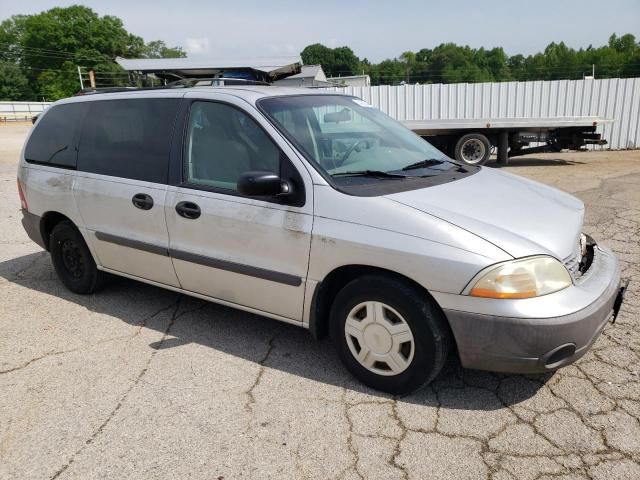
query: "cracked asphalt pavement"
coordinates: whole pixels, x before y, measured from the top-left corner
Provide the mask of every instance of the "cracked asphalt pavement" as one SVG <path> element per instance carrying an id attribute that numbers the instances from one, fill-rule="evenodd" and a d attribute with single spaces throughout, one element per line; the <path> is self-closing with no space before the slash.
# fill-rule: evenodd
<path id="1" fill-rule="evenodd" d="M 531 376 L 495 374 L 463 369 L 453 357 L 434 384 L 399 399 L 367 389 L 347 375 L 328 341 L 317 343 L 302 329 L 128 280 L 116 279 L 100 294 L 80 297 L 65 290 L 55 276 L 48 255 L 29 240 L 22 229 L 15 181 L 17 156 L 28 125 L 0 125 L 0 462 L 0 479 L 178 478 L 217 479 L 253 478 L 348 479 L 633 479 L 640 476 L 640 152 L 565 153 L 516 159 L 508 170 L 555 186 L 581 197 L 587 208 L 585 231 L 614 250 L 622 262 L 623 276 L 633 281 L 616 324 L 607 326 L 590 352 L 578 362 L 553 374 Z"/>

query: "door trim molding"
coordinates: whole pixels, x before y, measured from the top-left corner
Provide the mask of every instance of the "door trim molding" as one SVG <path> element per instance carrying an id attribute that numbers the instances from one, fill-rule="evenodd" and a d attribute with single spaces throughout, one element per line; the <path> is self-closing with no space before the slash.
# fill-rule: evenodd
<path id="1" fill-rule="evenodd" d="M 214 258 L 198 254 L 172 249 L 168 249 L 164 247 L 122 237 L 102 232 L 95 231 L 95 236 L 99 240 L 164 256 L 168 256 L 175 259 L 245 275 L 263 279 L 296 287 L 302 285 L 302 278 L 298 276 L 262 268 Z"/>
<path id="2" fill-rule="evenodd" d="M 180 260 L 201 265 L 245 275 L 297 287 L 302 284 L 302 278 L 298 276 L 238 263 L 209 257 L 197 254 L 170 249 L 170 257 Z"/>
<path id="3" fill-rule="evenodd" d="M 95 235 L 98 240 L 144 251 L 164 256 L 169 256 L 168 248 L 148 243 L 114 235 L 102 232 L 96 231 Z"/>

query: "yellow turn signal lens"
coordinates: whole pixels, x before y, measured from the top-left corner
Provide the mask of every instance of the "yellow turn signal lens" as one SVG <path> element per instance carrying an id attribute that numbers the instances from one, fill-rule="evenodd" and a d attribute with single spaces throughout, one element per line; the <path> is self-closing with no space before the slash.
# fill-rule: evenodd
<path id="1" fill-rule="evenodd" d="M 473 288 L 471 291 L 471 295 L 473 296 L 489 298 L 510 299 L 519 299 L 535 297 L 536 293 L 535 291 L 519 292 L 499 292 L 491 289 Z"/>

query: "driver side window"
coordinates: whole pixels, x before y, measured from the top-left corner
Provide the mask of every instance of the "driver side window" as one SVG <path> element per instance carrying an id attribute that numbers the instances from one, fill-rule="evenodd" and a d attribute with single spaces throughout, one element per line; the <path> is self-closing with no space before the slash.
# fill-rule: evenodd
<path id="1" fill-rule="evenodd" d="M 280 150 L 256 122 L 249 115 L 238 109 L 226 104 L 213 102 L 194 102 L 191 107 L 188 126 L 186 149 L 186 179 L 189 183 L 236 191 L 238 180 L 241 174 L 253 170 L 267 171 L 280 174 Z"/>

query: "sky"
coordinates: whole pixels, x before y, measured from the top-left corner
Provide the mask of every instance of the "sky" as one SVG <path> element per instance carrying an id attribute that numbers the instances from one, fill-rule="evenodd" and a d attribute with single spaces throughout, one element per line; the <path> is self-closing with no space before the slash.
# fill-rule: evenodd
<path id="1" fill-rule="evenodd" d="M 296 1 L 288 0 L 239 0 L 235 1 L 197 0 L 156 0 L 152 2 L 128 0 L 90 1 L 0 0 L 0 20 L 15 14 L 32 14 L 57 6 L 81 4 L 91 7 L 101 15 L 115 15 L 122 19 L 127 30 L 148 40 L 161 39 L 171 46 L 180 45 L 191 58 L 239 58 L 296 55 L 308 44 L 322 43 L 330 47 L 349 45 L 359 57 L 375 62 L 399 56 L 403 51 L 434 47 L 442 43 L 451 42 L 476 48 L 502 46 L 508 54 L 530 54 L 543 50 L 548 43 L 562 41 L 575 48 L 604 45 L 611 33 L 632 33 L 640 39 L 640 0 L 538 0 L 534 2 L 522 0 L 423 0 L 381 1 L 337 0 Z"/>

